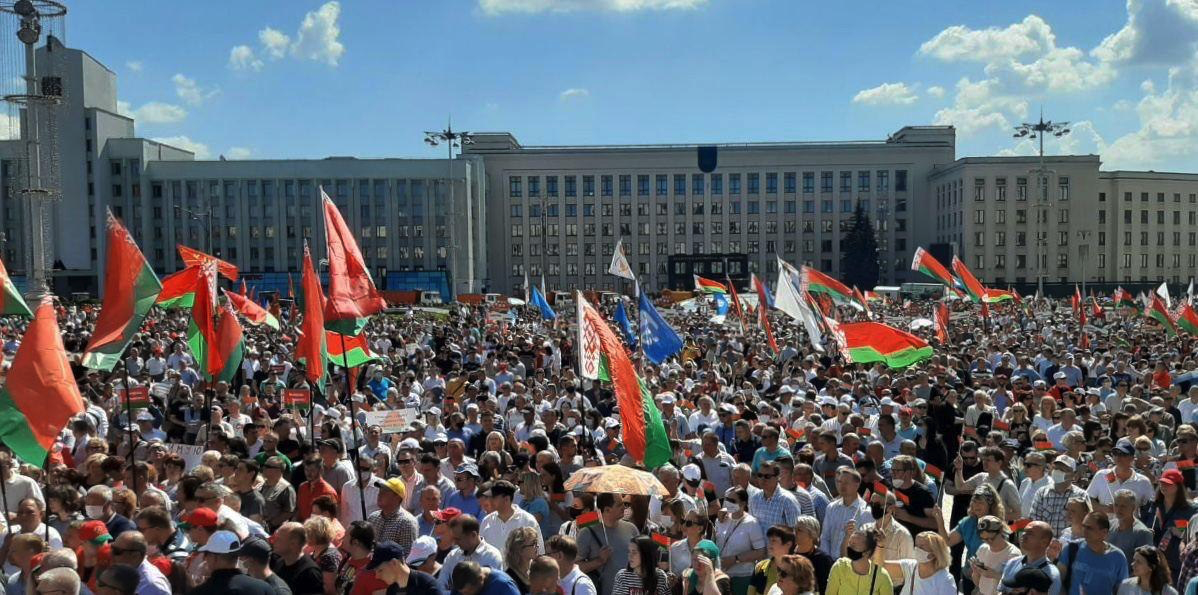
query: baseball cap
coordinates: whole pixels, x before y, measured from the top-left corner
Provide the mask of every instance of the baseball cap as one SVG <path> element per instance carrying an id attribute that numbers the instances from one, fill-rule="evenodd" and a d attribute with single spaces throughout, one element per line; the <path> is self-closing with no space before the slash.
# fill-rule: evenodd
<path id="1" fill-rule="evenodd" d="M 455 507 L 450 507 L 430 512 L 430 515 L 435 519 L 442 522 L 449 522 L 461 515 L 462 511 Z"/>
<path id="2" fill-rule="evenodd" d="M 392 477 L 383 482 L 386 487 L 401 498 L 401 499 L 406 497 L 406 486 L 401 478 L 397 477 Z"/>
<path id="3" fill-rule="evenodd" d="M 218 524 L 218 516 L 216 512 L 206 507 L 200 507 L 185 515 L 179 525 L 179 527 L 188 530 L 195 527 L 215 528 Z"/>
<path id="4" fill-rule="evenodd" d="M 719 559 L 720 555 L 720 549 L 713 541 L 706 539 L 702 539 L 691 550 L 699 550 L 710 560 L 714 561 Z"/>
<path id="5" fill-rule="evenodd" d="M 109 533 L 105 524 L 101 521 L 96 520 L 92 520 L 84 523 L 79 530 L 79 536 L 81 540 L 88 542 L 94 545 L 101 545 L 113 539 Z"/>
<path id="6" fill-rule="evenodd" d="M 374 570 L 383 564 L 395 560 L 403 560 L 405 557 L 404 549 L 394 541 L 388 540 L 375 545 L 371 559 L 365 570 Z"/>
<path id="7" fill-rule="evenodd" d="M 1066 467 L 1071 471 L 1076 470 L 1077 464 L 1075 459 L 1067 455 L 1062 455 L 1057 457 L 1053 460 L 1054 465 L 1060 465 Z"/>
<path id="8" fill-rule="evenodd" d="M 996 531 L 1004 533 L 1010 532 L 1006 524 L 996 517 L 991 515 L 987 515 L 978 520 L 977 526 L 979 531 Z"/>
<path id="9" fill-rule="evenodd" d="M 399 450 L 421 450 L 420 442 L 413 438 L 407 438 L 400 442 L 399 446 Z"/>
<path id="10" fill-rule="evenodd" d="M 447 433 L 441 432 L 437 432 L 431 441 L 435 445 L 442 445 L 448 443 L 448 437 Z"/>
<path id="11" fill-rule="evenodd" d="M 239 552 L 239 556 L 252 559 L 258 562 L 263 563 L 269 562 L 272 551 L 270 544 L 265 539 L 259 538 L 252 538 L 243 544 Z"/>
<path id="12" fill-rule="evenodd" d="M 684 466 L 681 470 L 681 474 L 686 481 L 693 483 L 698 483 L 701 479 L 701 471 L 698 465 L 692 463 Z"/>
<path id="13" fill-rule="evenodd" d="M 1184 478 L 1182 473 L 1177 469 L 1169 469 L 1164 471 L 1160 478 L 1160 483 L 1170 485 L 1180 485 L 1184 483 Z"/>
<path id="14" fill-rule="evenodd" d="M 430 557 L 436 555 L 438 549 L 436 540 L 430 536 L 421 536 L 414 541 L 406 558 L 406 563 L 410 566 L 420 566 Z"/>
<path id="15" fill-rule="evenodd" d="M 671 394 L 666 394 L 660 398 L 660 403 L 664 405 L 667 404 L 673 404 L 676 402 L 674 396 Z"/>
<path id="16" fill-rule="evenodd" d="M 153 421 L 154 419 L 153 415 L 148 411 L 143 409 L 135 417 L 136 421 Z"/>
<path id="17" fill-rule="evenodd" d="M 470 463 L 466 463 L 457 467 L 455 471 L 456 474 L 462 474 L 469 475 L 477 479 L 481 477 L 476 464 Z"/>
<path id="18" fill-rule="evenodd" d="M 198 549 L 199 552 L 219 554 L 237 554 L 241 549 L 241 542 L 237 535 L 231 531 L 221 530 L 213 533 L 206 544 Z"/>
<path id="19" fill-rule="evenodd" d="M 1127 443 L 1119 443 L 1114 447 L 1113 452 L 1117 455 L 1131 456 L 1134 455 L 1134 447 Z"/>

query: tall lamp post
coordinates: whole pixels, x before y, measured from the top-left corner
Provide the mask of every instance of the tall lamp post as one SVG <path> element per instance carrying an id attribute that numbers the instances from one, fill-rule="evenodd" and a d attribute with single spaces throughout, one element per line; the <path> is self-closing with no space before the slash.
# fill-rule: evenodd
<path id="1" fill-rule="evenodd" d="M 197 222 L 203 227 L 204 233 L 203 241 L 201 247 L 205 253 L 217 256 L 211 249 L 211 231 L 210 224 L 212 216 L 212 206 L 209 202 L 204 210 L 197 210 L 185 208 L 180 205 L 175 205 L 175 210 L 188 216 L 188 218 Z"/>
<path id="2" fill-rule="evenodd" d="M 453 149 L 474 143 L 473 136 L 469 132 L 461 131 L 454 131 L 450 122 L 443 131 L 425 131 L 425 142 L 429 145 L 435 147 L 442 143 L 446 145 L 448 158 L 447 163 L 447 183 L 449 187 L 449 226 L 452 255 L 450 262 L 455 261 L 459 253 L 459 241 L 456 222 L 453 217 L 456 212 L 455 194 L 453 179 Z M 467 230 L 466 251 L 466 274 L 465 293 L 474 293 L 474 239 L 472 229 L 474 224 L 471 199 L 467 198 L 465 212 L 465 221 Z"/>
<path id="3" fill-rule="evenodd" d="M 1047 219 L 1045 208 L 1049 206 L 1048 201 L 1048 180 L 1053 171 L 1046 169 L 1044 158 L 1044 139 L 1047 134 L 1059 138 L 1069 133 L 1068 122 L 1060 122 L 1044 121 L 1042 113 L 1038 123 L 1023 123 L 1015 127 L 1014 138 L 1039 139 L 1039 167 L 1031 172 L 1037 175 L 1037 194 L 1036 201 L 1037 209 L 1035 230 L 1036 234 L 1036 263 L 1037 293 L 1043 296 L 1044 271 L 1045 267 L 1042 263 L 1047 245 L 1046 237 L 1041 236 L 1041 218 Z"/>

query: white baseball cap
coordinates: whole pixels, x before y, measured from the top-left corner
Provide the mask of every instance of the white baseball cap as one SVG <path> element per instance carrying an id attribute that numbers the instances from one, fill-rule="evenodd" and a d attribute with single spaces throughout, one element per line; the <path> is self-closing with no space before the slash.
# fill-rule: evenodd
<path id="1" fill-rule="evenodd" d="M 237 535 L 231 531 L 225 530 L 220 530 L 213 533 L 206 544 L 200 547 L 198 551 L 201 552 L 219 554 L 235 554 L 239 552 L 241 548 L 241 542 Z"/>
<path id="2" fill-rule="evenodd" d="M 430 536 L 421 536 L 414 541 L 408 554 L 405 561 L 408 566 L 419 566 L 425 562 L 428 558 L 437 554 L 438 549 L 436 540 Z"/>
<path id="3" fill-rule="evenodd" d="M 695 464 L 691 463 L 686 465 L 681 469 L 681 473 L 684 479 L 690 482 L 697 482 L 701 480 L 701 469 Z"/>

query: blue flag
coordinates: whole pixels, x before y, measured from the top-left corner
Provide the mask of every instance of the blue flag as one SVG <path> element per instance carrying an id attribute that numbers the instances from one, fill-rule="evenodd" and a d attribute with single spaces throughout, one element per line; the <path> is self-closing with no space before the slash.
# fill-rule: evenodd
<path id="1" fill-rule="evenodd" d="M 730 308 L 730 303 L 724 294 L 712 294 L 715 301 L 716 309 L 716 315 L 721 316 L 726 315 Z"/>
<path id="2" fill-rule="evenodd" d="M 614 315 L 614 320 L 618 323 L 620 330 L 629 346 L 633 350 L 637 349 L 637 335 L 633 331 L 631 323 L 629 319 L 622 299 L 618 303 Z"/>
<path id="3" fill-rule="evenodd" d="M 684 345 L 681 339 L 678 335 L 659 314 L 653 306 L 647 295 L 642 293 L 640 297 L 640 339 L 643 343 L 643 351 L 646 357 L 655 364 L 659 365 L 670 357 L 681 352 Z"/>
<path id="4" fill-rule="evenodd" d="M 531 304 L 538 308 L 544 319 L 551 320 L 555 320 L 557 315 L 548 303 L 544 296 L 539 289 L 534 286 L 532 289 Z"/>

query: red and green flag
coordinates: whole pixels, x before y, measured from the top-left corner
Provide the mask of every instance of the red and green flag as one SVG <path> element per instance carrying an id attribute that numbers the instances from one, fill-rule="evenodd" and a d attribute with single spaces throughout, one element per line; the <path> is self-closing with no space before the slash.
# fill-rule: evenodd
<path id="1" fill-rule="evenodd" d="M 858 302 L 851 289 L 838 280 L 811 267 L 804 265 L 801 269 L 801 289 L 808 293 L 828 296 L 835 302 L 851 305 L 860 310 L 864 310 L 866 305 Z"/>
<path id="2" fill-rule="evenodd" d="M 655 544 L 664 549 L 668 549 L 673 542 L 671 538 L 663 533 L 653 532 L 651 535 L 651 539 Z"/>
<path id="3" fill-rule="evenodd" d="M 1167 334 L 1171 336 L 1177 333 L 1177 327 L 1174 321 L 1170 315 L 1166 306 L 1157 294 L 1153 293 L 1149 308 L 1145 312 L 1145 316 L 1155 320 L 1165 328 Z"/>
<path id="4" fill-rule="evenodd" d="M 296 349 L 296 359 L 305 363 L 305 376 L 309 382 L 320 387 L 323 394 L 326 377 L 326 335 L 324 319 L 324 310 L 325 300 L 308 247 L 304 246 L 304 260 L 302 265 L 301 288 L 303 299 L 303 321 L 300 331 L 301 335 Z"/>
<path id="5" fill-rule="evenodd" d="M 693 275 L 696 291 L 706 294 L 727 294 L 728 290 L 726 286 L 720 282 L 704 278 L 697 275 Z"/>
<path id="6" fill-rule="evenodd" d="M 753 286 L 757 292 L 759 305 L 758 309 L 760 320 L 770 346 L 776 355 L 781 352 L 780 351 L 773 333 L 768 316 L 769 302 L 764 285 L 761 280 L 752 273 L 751 278 Z"/>
<path id="7" fill-rule="evenodd" d="M 370 317 L 384 310 L 386 303 L 378 292 L 367 269 L 362 255 L 351 231 L 333 202 L 321 188 L 325 220 L 328 266 L 328 294 L 324 314 L 324 324 L 327 329 L 350 336 L 356 336 L 362 331 Z"/>
<path id="8" fill-rule="evenodd" d="M 33 318 L 32 312 L 10 278 L 2 261 L 0 261 L 0 316 L 16 315 L 23 316 L 27 318 Z"/>
<path id="9" fill-rule="evenodd" d="M 1021 299 L 1016 292 L 1009 290 L 1005 290 L 990 288 L 986 289 L 987 294 L 986 298 L 989 303 L 996 303 L 1008 301 L 1012 301 L 1016 303 L 1020 303 Z"/>
<path id="10" fill-rule="evenodd" d="M 216 331 L 215 354 L 210 358 L 209 363 L 215 381 L 231 382 L 242 362 L 244 355 L 244 344 L 243 329 L 230 302 L 221 307 L 222 312 Z"/>
<path id="11" fill-rule="evenodd" d="M 867 321 L 839 324 L 840 342 L 844 353 L 854 363 L 882 362 L 892 368 L 905 368 L 933 356 L 933 350 L 926 341 L 914 335 L 881 323 Z"/>
<path id="12" fill-rule="evenodd" d="M 1183 304 L 1176 321 L 1178 326 L 1183 330 L 1191 335 L 1198 335 L 1198 316 L 1188 302 Z"/>
<path id="13" fill-rule="evenodd" d="M 194 305 L 195 288 L 200 278 L 200 266 L 192 266 L 165 277 L 162 281 L 162 289 L 157 298 L 157 306 L 169 309 L 177 309 L 190 308 Z"/>
<path id="14" fill-rule="evenodd" d="M 231 281 L 237 281 L 239 276 L 239 270 L 235 265 L 216 257 L 178 243 L 177 249 L 181 259 L 186 267 L 199 266 L 210 262 L 216 264 L 218 273 L 222 276 Z"/>
<path id="15" fill-rule="evenodd" d="M 0 440 L 25 462 L 38 467 L 43 466 L 59 435 L 72 418 L 86 409 L 71 370 L 57 321 L 57 316 L 53 303 L 46 298 L 37 308 L 33 321 L 28 326 L 7 376 L 7 382 L 0 389 Z"/>
<path id="16" fill-rule="evenodd" d="M 187 332 L 188 342 L 193 357 L 196 361 L 196 369 L 206 381 L 214 381 L 222 368 L 223 362 L 218 350 L 217 328 L 215 323 L 216 305 L 216 284 L 217 268 L 215 263 L 209 262 L 199 266 L 201 275 L 197 284 Z"/>
<path id="17" fill-rule="evenodd" d="M 1114 303 L 1116 308 L 1130 308 L 1137 311 L 1140 310 L 1140 305 L 1132 294 L 1121 287 L 1118 287 L 1115 292 L 1113 298 Z"/>
<path id="18" fill-rule="evenodd" d="M 280 324 L 277 318 L 260 305 L 243 294 L 234 293 L 225 290 L 224 293 L 229 302 L 237 313 L 244 317 L 247 321 L 256 326 L 266 325 L 275 330 L 280 330 Z"/>
<path id="19" fill-rule="evenodd" d="M 988 292 L 967 267 L 963 261 L 954 256 L 952 263 L 952 267 L 957 276 L 959 282 L 971 299 L 975 303 L 984 301 Z"/>
<path id="20" fill-rule="evenodd" d="M 638 375 L 621 340 L 604 320 L 597 310 L 579 293 L 576 299 L 580 300 L 580 309 L 586 320 L 579 323 L 585 324 L 594 331 L 602 353 L 605 357 L 620 409 L 623 445 L 634 460 L 642 462 L 648 469 L 654 469 L 669 461 L 672 451 L 664 423 L 650 392 Z"/>
<path id="21" fill-rule="evenodd" d="M 332 363 L 345 366 L 349 368 L 355 368 L 374 361 L 381 361 L 381 358 L 370 350 L 365 334 L 352 337 L 331 331 L 326 331 L 326 344 L 328 359 Z"/>
<path id="22" fill-rule="evenodd" d="M 106 253 L 104 295 L 103 304 L 90 341 L 83 356 L 82 363 L 87 368 L 110 371 L 115 367 L 126 347 L 140 328 L 143 320 L 155 303 L 162 285 L 128 231 L 109 211 L 107 215 Z"/>
<path id="23" fill-rule="evenodd" d="M 951 289 L 956 290 L 955 283 L 953 277 L 945 267 L 932 255 L 921 247 L 918 247 L 915 252 L 911 267 L 911 270 L 919 272 L 943 284 Z"/>
<path id="24" fill-rule="evenodd" d="M 589 511 L 577 517 L 575 522 L 577 528 L 585 528 L 597 526 L 600 524 L 600 514 L 596 511 Z"/>

